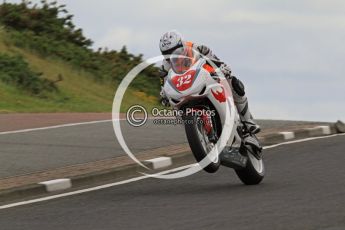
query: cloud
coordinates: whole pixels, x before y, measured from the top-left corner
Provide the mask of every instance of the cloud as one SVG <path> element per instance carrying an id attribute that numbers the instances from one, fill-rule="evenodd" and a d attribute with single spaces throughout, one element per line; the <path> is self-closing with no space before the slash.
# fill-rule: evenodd
<path id="1" fill-rule="evenodd" d="M 128 27 L 115 27 L 117 28 L 112 28 L 105 32 L 105 33 L 95 44 L 95 46 L 102 47 L 106 47 L 117 50 L 122 48 L 125 45 L 130 48 L 136 47 L 134 48 L 140 49 L 140 47 L 146 47 L 148 44 L 152 42 L 152 40 L 149 35 L 149 34 L 138 30 L 134 30 Z"/>
<path id="2" fill-rule="evenodd" d="M 345 29 L 345 15 L 341 15 L 313 14 L 304 14 L 292 12 L 263 12 L 257 11 L 239 10 L 236 11 L 232 11 L 222 17 L 223 23 L 237 23 L 263 25 L 270 25 L 291 26 L 301 28 L 305 28 L 309 29 L 311 28 L 336 29 Z"/>
<path id="3" fill-rule="evenodd" d="M 256 119 L 263 119 L 272 118 L 272 114 L 274 114 L 274 119 L 289 120 L 295 120 L 318 121 L 323 121 L 334 122 L 340 120 L 345 121 L 345 108 L 339 107 L 339 105 L 335 103 L 312 103 L 307 106 L 299 103 L 283 103 L 272 105 L 265 103 L 260 102 L 253 104 L 252 102 L 251 109 Z M 336 110 L 336 113 L 332 112 Z"/>

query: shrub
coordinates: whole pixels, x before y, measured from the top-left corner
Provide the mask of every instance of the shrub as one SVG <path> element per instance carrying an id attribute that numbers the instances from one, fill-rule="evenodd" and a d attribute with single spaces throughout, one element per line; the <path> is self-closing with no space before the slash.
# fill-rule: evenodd
<path id="1" fill-rule="evenodd" d="M 21 56 L 10 56 L 6 54 L 0 54 L 0 80 L 4 82 L 15 86 L 23 90 L 28 92 L 33 95 L 38 96 L 44 97 L 47 92 L 57 91 L 58 89 L 55 84 L 55 83 L 46 79 L 42 79 L 41 76 L 43 74 L 34 72 L 30 69 L 28 65 Z"/>
<path id="2" fill-rule="evenodd" d="M 18 31 L 23 31 L 28 30 L 37 35 L 46 35 L 57 40 L 64 40 L 83 47 L 88 47 L 92 44 L 91 40 L 84 37 L 81 29 L 76 29 L 74 24 L 72 22 L 73 15 L 68 14 L 68 12 L 65 8 L 65 5 L 57 5 L 57 1 L 49 2 L 42 0 L 40 6 L 36 4 L 32 6 L 32 2 L 23 0 L 20 4 L 2 2 L 0 6 L 0 23 L 8 27 Z"/>

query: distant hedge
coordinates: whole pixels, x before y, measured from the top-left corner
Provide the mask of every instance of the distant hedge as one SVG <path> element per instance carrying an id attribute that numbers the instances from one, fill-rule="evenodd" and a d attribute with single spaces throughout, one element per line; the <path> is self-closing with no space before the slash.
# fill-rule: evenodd
<path id="1" fill-rule="evenodd" d="M 5 54 L 0 54 L 0 81 L 13 85 L 36 96 L 45 96 L 45 93 L 50 92 L 58 91 L 58 89 L 54 83 L 54 82 L 41 78 L 42 73 L 37 73 L 32 71 L 24 60 L 22 56 L 12 56 Z"/>

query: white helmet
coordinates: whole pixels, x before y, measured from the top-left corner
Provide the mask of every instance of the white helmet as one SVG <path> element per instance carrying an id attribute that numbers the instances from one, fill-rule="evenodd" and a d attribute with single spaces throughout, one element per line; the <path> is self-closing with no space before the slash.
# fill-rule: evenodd
<path id="1" fill-rule="evenodd" d="M 172 30 L 163 34 L 160 40 L 159 46 L 162 53 L 164 55 L 170 54 L 176 49 L 183 46 L 182 38 L 181 34 L 177 31 L 176 30 Z"/>

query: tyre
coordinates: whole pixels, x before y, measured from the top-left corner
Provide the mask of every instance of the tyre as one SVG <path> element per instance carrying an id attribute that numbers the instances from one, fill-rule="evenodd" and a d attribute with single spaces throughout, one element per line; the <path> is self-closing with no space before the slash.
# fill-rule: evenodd
<path id="1" fill-rule="evenodd" d="M 258 160 L 251 152 L 256 151 L 250 146 L 242 146 L 240 150 L 241 154 L 248 157 L 248 159 L 247 164 L 245 168 L 239 170 L 235 170 L 236 173 L 239 178 L 244 184 L 249 185 L 255 185 L 260 183 L 263 179 L 265 175 L 265 170 L 264 163 L 262 158 L 261 156 Z M 260 155 L 262 154 L 257 154 Z"/>
<path id="2" fill-rule="evenodd" d="M 188 141 L 191 149 L 194 156 L 197 161 L 198 162 L 202 161 L 206 156 L 207 158 L 207 153 L 212 149 L 214 144 L 209 141 L 205 130 L 203 124 L 200 120 L 200 117 L 196 116 L 194 116 L 190 114 L 191 115 L 186 115 L 183 117 L 185 125 L 185 130 Z M 212 162 L 207 166 L 203 170 L 209 173 L 213 173 L 217 171 L 219 169 L 220 165 L 220 161 L 219 156 L 216 161 L 217 162 Z"/>

